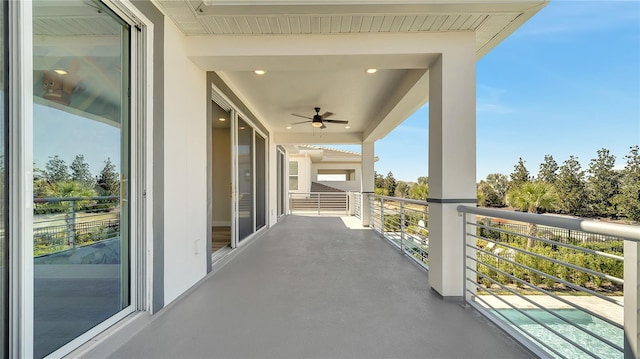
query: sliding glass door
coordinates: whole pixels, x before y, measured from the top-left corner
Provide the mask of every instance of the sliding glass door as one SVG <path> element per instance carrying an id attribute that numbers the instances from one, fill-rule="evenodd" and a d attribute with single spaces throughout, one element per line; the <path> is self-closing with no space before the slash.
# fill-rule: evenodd
<path id="1" fill-rule="evenodd" d="M 100 2 L 79 0 L 56 2 L 38 0 L 33 2 L 33 113 L 34 203 L 33 209 L 34 327 L 34 356 L 39 358 L 50 354 L 130 305 L 129 176 L 130 121 L 129 100 L 130 60 L 130 26 Z"/>
<path id="2" fill-rule="evenodd" d="M 235 155 L 236 159 L 235 192 L 236 214 L 235 218 L 237 238 L 238 243 L 257 231 L 266 226 L 267 220 L 266 173 L 267 169 L 266 154 L 266 138 L 257 131 L 249 122 L 238 116 L 235 132 Z"/>

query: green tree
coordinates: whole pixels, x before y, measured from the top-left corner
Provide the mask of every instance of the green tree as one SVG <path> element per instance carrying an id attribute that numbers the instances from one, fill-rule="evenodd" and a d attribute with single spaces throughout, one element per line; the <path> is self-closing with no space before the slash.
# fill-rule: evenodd
<path id="1" fill-rule="evenodd" d="M 398 181 L 397 186 L 395 192 L 395 197 L 406 198 L 408 195 L 410 187 L 409 184 L 403 181 Z"/>
<path id="2" fill-rule="evenodd" d="M 426 201 L 428 196 L 428 184 L 417 183 L 412 186 L 411 186 L 408 197 L 412 199 Z"/>
<path id="3" fill-rule="evenodd" d="M 62 160 L 58 155 L 52 156 L 54 157 L 49 157 L 49 161 L 45 165 L 44 175 L 47 180 L 51 183 L 61 182 L 69 180 L 70 176 L 68 170 L 68 168 L 64 160 Z"/>
<path id="4" fill-rule="evenodd" d="M 384 180 L 384 188 L 388 191 L 388 195 L 391 196 L 395 196 L 395 190 L 397 186 L 397 182 L 393 175 L 393 174 L 390 170 Z"/>
<path id="5" fill-rule="evenodd" d="M 508 191 L 507 197 L 507 201 L 509 205 L 521 211 L 525 211 L 531 213 L 538 213 L 554 209 L 557 201 L 557 197 L 554 191 L 553 186 L 545 182 L 539 181 L 533 182 L 526 182 L 519 186 Z M 537 225 L 530 222 L 529 227 L 528 236 L 537 236 Z M 534 240 L 528 237 L 527 244 L 528 247 L 534 247 Z"/>
<path id="6" fill-rule="evenodd" d="M 611 155 L 608 150 L 603 148 L 597 151 L 598 157 L 591 160 L 589 167 L 587 171 L 589 175 L 587 179 L 587 191 L 590 205 L 591 215 L 612 216 L 616 214 L 616 210 L 614 202 L 614 196 L 619 192 L 620 178 L 620 173 L 614 170 L 615 160 L 615 156 Z"/>
<path id="7" fill-rule="evenodd" d="M 558 209 L 563 213 L 574 215 L 582 215 L 586 213 L 586 209 L 588 205 L 588 197 L 584 177 L 584 173 L 576 156 L 570 156 L 570 158 L 564 162 L 562 166 L 560 166 L 558 175 L 555 184 L 556 189 L 559 199 Z"/>
<path id="8" fill-rule="evenodd" d="M 418 176 L 417 183 L 420 184 L 428 185 L 428 177 L 426 176 L 420 176 L 419 178 Z"/>
<path id="9" fill-rule="evenodd" d="M 374 180 L 374 188 L 384 188 L 384 177 L 380 174 L 376 172 L 375 171 Z"/>
<path id="10" fill-rule="evenodd" d="M 84 160 L 84 155 L 78 154 L 73 161 L 70 166 L 71 172 L 71 180 L 79 183 L 88 188 L 95 188 L 95 179 L 91 173 L 89 168 L 89 164 Z"/>
<path id="11" fill-rule="evenodd" d="M 630 153 L 624 157 L 627 159 L 625 167 L 622 171 L 622 174 L 620 180 L 620 192 L 614 197 L 614 202 L 617 206 L 618 212 L 620 215 L 628 218 L 634 221 L 640 221 L 640 147 L 637 145 L 631 147 Z"/>
<path id="12" fill-rule="evenodd" d="M 530 180 L 530 174 L 525 165 L 525 161 L 520 157 L 517 164 L 514 167 L 514 171 L 510 175 L 511 182 L 509 187 L 512 188 L 519 187 L 521 184 Z"/>
<path id="13" fill-rule="evenodd" d="M 555 183 L 557 176 L 557 172 L 559 168 L 558 164 L 554 159 L 552 155 L 544 155 L 544 162 L 540 165 L 537 179 L 544 182 L 552 184 Z"/>
<path id="14" fill-rule="evenodd" d="M 120 194 L 120 182 L 118 176 L 118 174 L 115 170 L 115 165 L 110 161 L 110 157 L 105 161 L 105 165 L 97 179 L 96 187 L 99 195 L 104 196 L 116 196 Z"/>

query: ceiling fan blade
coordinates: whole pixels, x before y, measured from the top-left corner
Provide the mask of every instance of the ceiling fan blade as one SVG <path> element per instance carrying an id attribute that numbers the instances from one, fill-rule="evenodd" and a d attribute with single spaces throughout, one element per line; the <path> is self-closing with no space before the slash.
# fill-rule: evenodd
<path id="1" fill-rule="evenodd" d="M 322 120 L 325 122 L 341 124 L 348 124 L 348 121 L 342 120 L 332 120 L 328 119 L 326 120 Z"/>
<path id="2" fill-rule="evenodd" d="M 334 115 L 332 112 L 326 112 L 320 116 L 324 119 L 331 116 Z"/>
<path id="3" fill-rule="evenodd" d="M 320 128 L 321 129 L 327 128 L 326 127 L 326 125 L 324 125 L 324 122 Z"/>
<path id="4" fill-rule="evenodd" d="M 291 113 L 293 114 L 290 115 L 294 116 L 308 119 L 312 119 L 313 118 L 301 115 Z"/>
<path id="5" fill-rule="evenodd" d="M 312 122 L 313 121 L 300 121 L 302 122 L 291 123 L 291 125 L 295 125 L 300 124 Z"/>

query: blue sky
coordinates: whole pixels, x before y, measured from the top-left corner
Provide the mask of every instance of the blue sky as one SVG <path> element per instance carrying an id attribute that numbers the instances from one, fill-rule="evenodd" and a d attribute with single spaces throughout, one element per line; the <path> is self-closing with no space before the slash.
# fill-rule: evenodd
<path id="1" fill-rule="evenodd" d="M 551 154 L 560 166 L 571 155 L 577 156 L 584 170 L 600 148 L 607 148 L 616 158 L 616 167 L 623 168 L 630 146 L 640 144 L 640 1 L 552 1 L 547 6 L 477 63 L 477 180 L 484 179 L 490 173 L 510 174 L 519 157 L 523 158 L 529 171 L 535 176 L 545 154 Z M 420 176 L 427 175 L 428 108 L 424 106 L 383 139 L 376 142 L 375 151 L 380 160 L 376 164 L 376 171 L 384 175 L 391 171 L 397 180 L 414 181 Z M 349 146 L 353 150 L 359 151 L 359 146 Z M 415 144 L 407 149 L 407 143 Z"/>

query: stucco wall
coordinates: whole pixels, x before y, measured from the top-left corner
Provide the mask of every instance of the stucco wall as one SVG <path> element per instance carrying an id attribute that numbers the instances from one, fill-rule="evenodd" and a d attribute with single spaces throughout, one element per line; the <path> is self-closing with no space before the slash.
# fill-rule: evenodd
<path id="1" fill-rule="evenodd" d="M 165 305 L 169 303 L 203 277 L 206 273 L 206 238 L 207 214 L 206 155 L 206 75 L 185 57 L 185 38 L 170 20 L 165 19 L 165 60 L 164 83 L 165 98 L 164 107 L 165 118 L 164 125 L 164 175 L 165 179 L 164 236 Z"/>

